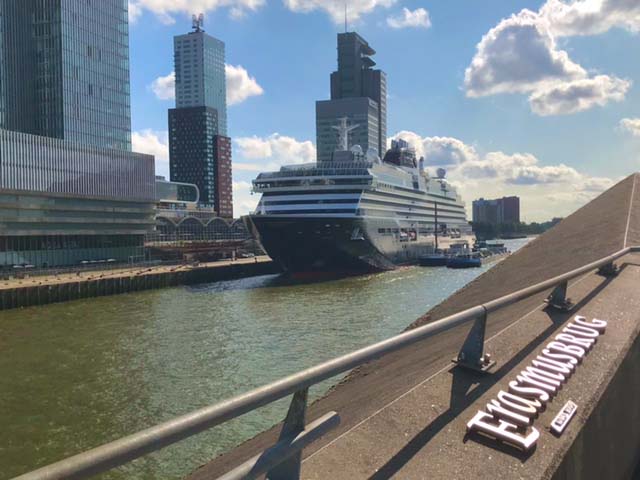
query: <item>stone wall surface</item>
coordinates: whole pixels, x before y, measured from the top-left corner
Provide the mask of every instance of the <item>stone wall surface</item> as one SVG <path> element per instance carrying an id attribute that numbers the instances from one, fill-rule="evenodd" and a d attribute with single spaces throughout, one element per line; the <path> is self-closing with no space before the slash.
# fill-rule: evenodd
<path id="1" fill-rule="evenodd" d="M 571 480 L 630 479 L 634 478 L 634 466 L 640 466 L 640 376 L 637 369 L 640 364 L 640 335 L 632 342 L 624 359 L 613 374 L 613 378 L 558 468 L 553 474 L 553 480 Z"/>

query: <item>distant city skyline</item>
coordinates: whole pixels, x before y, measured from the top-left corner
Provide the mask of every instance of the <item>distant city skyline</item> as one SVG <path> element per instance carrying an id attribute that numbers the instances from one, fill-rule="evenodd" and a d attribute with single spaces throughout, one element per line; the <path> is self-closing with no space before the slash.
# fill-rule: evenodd
<path id="1" fill-rule="evenodd" d="M 523 221 L 544 221 L 552 215 L 566 215 L 623 176 L 638 169 L 640 141 L 640 95 L 636 86 L 640 78 L 640 65 L 627 59 L 640 57 L 640 44 L 637 40 L 639 6 L 600 1 L 595 15 L 586 16 L 583 6 L 592 2 L 508 1 L 484 5 L 470 1 L 453 4 L 431 1 L 355 1 L 349 2 L 349 31 L 356 31 L 377 48 L 376 60 L 389 75 L 389 138 L 402 134 L 427 160 L 427 168 L 446 167 L 449 179 L 460 189 L 470 211 L 473 198 L 519 195 L 523 202 Z M 282 164 L 315 160 L 314 101 L 330 95 L 326 74 L 336 66 L 335 34 L 344 30 L 344 2 L 310 0 L 304 3 L 274 0 L 270 2 L 236 1 L 228 8 L 213 0 L 199 4 L 205 15 L 205 30 L 227 44 L 226 74 L 229 103 L 229 135 L 234 138 L 234 182 L 236 215 L 248 212 L 258 199 L 249 194 L 250 182 L 261 170 L 276 169 Z M 168 6 L 149 0 L 131 0 L 131 23 L 133 138 L 137 149 L 158 155 L 159 174 L 167 170 L 167 136 L 161 112 L 171 105 L 172 66 L 170 59 L 172 36 L 188 28 L 192 12 L 180 3 Z"/>

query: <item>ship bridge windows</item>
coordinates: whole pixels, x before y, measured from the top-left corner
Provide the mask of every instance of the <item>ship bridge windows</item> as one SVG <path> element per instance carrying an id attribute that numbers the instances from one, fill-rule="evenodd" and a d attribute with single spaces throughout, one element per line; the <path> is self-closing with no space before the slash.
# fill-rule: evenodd
<path id="1" fill-rule="evenodd" d="M 343 185 L 371 185 L 371 178 L 345 178 L 335 179 L 319 178 L 317 179 L 305 179 L 283 180 L 264 182 L 254 182 L 254 188 L 259 189 L 263 189 L 297 187 L 326 186 Z"/>
<path id="2" fill-rule="evenodd" d="M 269 214 L 274 215 L 281 215 L 300 214 L 304 215 L 315 214 L 352 214 L 357 213 L 356 209 L 348 208 L 337 208 L 335 209 L 325 209 L 285 210 L 274 210 L 269 212 Z"/>
<path id="3" fill-rule="evenodd" d="M 317 190 L 295 190 L 276 192 L 264 192 L 263 198 L 277 197 L 286 196 L 296 196 L 294 195 L 313 197 L 317 196 L 319 192 L 326 192 L 338 194 L 361 194 L 363 190 L 344 189 L 324 191 L 320 191 L 316 189 Z"/>
<path id="4" fill-rule="evenodd" d="M 357 203 L 359 200 L 359 198 L 328 199 L 327 199 L 318 198 L 311 200 L 293 200 L 271 201 L 267 200 L 262 203 L 266 206 L 273 205 L 293 205 L 316 204 L 340 204 Z"/>

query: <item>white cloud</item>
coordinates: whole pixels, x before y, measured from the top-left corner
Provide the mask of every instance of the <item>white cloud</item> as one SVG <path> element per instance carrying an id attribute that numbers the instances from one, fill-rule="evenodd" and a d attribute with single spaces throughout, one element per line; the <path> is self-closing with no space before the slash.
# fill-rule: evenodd
<path id="1" fill-rule="evenodd" d="M 275 133 L 265 137 L 252 136 L 248 137 L 239 137 L 234 140 L 234 161 L 233 166 L 234 172 L 251 172 L 253 177 L 257 172 L 278 170 L 282 165 L 288 165 L 315 162 L 316 152 L 315 145 L 310 141 L 299 141 L 292 137 Z M 261 195 L 251 193 L 251 183 L 239 180 L 233 182 L 234 206 L 234 217 L 247 214 L 254 210 Z"/>
<path id="2" fill-rule="evenodd" d="M 393 139 L 401 138 L 409 143 L 415 150 L 418 158 L 424 157 L 426 166 L 442 167 L 456 165 L 472 161 L 477 159 L 478 155 L 474 147 L 466 145 L 461 141 L 455 138 L 449 137 L 422 137 L 418 134 L 410 131 L 401 131 L 388 139 L 389 146 Z"/>
<path id="3" fill-rule="evenodd" d="M 228 105 L 233 105 L 241 103 L 250 97 L 262 95 L 264 91 L 255 78 L 249 75 L 246 69 L 241 66 L 235 66 L 227 64 L 225 66 L 227 98 Z M 149 86 L 158 99 L 163 100 L 171 100 L 175 99 L 175 72 L 171 72 L 170 74 L 156 78 Z"/>
<path id="4" fill-rule="evenodd" d="M 246 181 L 234 181 L 232 185 L 233 187 L 233 198 L 234 218 L 238 218 L 241 216 L 246 215 L 255 210 L 260 197 L 260 195 L 250 193 L 252 187 L 250 183 Z"/>
<path id="5" fill-rule="evenodd" d="M 161 76 L 157 78 L 153 81 L 149 87 L 159 100 L 171 100 L 175 99 L 175 72 L 171 72 L 171 73 L 165 76 Z"/>
<path id="6" fill-rule="evenodd" d="M 237 156 L 238 162 L 233 164 L 235 169 L 249 171 L 277 170 L 280 166 L 294 164 L 307 163 L 315 161 L 316 151 L 314 144 L 310 141 L 299 141 L 294 138 L 275 133 L 267 137 L 241 137 L 234 139 L 237 149 Z M 259 159 L 263 162 L 255 162 Z"/>
<path id="7" fill-rule="evenodd" d="M 552 165 L 542 165 L 534 155 L 527 153 L 508 153 L 496 151 L 480 155 L 475 148 L 458 139 L 450 137 L 423 137 L 413 132 L 403 131 L 392 137 L 406 139 L 434 168 L 443 166 L 447 167 L 449 181 L 458 188 L 470 211 L 472 200 L 482 197 L 493 198 L 508 195 L 519 195 L 522 200 L 523 217 L 528 221 L 540 221 L 549 220 L 551 211 L 555 217 L 567 215 L 606 189 L 613 185 L 614 181 L 608 178 L 590 176 L 564 164 Z"/>
<path id="8" fill-rule="evenodd" d="M 624 28 L 633 32 L 640 32 L 640 2 L 636 0 L 577 0 L 569 3 L 559 0 L 547 0 L 540 10 L 541 16 L 545 18 L 554 34 L 558 36 L 567 36 L 590 35 L 603 33 L 615 27 Z"/>
<path id="9" fill-rule="evenodd" d="M 138 14 L 144 9 L 149 11 L 155 14 L 159 21 L 168 25 L 175 23 L 174 14 L 190 15 L 201 12 L 205 13 L 214 11 L 220 8 L 225 8 L 229 9 L 230 17 L 235 19 L 240 18 L 248 12 L 255 12 L 267 2 L 264 0 L 130 0 L 129 4 L 130 12 L 132 8 Z"/>
<path id="10" fill-rule="evenodd" d="M 540 116 L 572 114 L 598 106 L 603 106 L 612 101 L 618 102 L 622 101 L 631 85 L 631 81 L 605 75 L 599 75 L 594 77 L 576 80 L 559 84 L 533 92 L 529 99 L 532 111 Z"/>
<path id="11" fill-rule="evenodd" d="M 134 131 L 132 134 L 132 150 L 135 152 L 150 154 L 155 156 L 156 175 L 162 175 L 169 179 L 169 156 L 168 131 L 156 131 L 149 129 L 145 129 L 140 131 Z"/>
<path id="12" fill-rule="evenodd" d="M 329 14 L 334 23 L 339 24 L 344 23 L 345 8 L 345 4 L 344 0 L 283 0 L 286 7 L 294 12 L 307 13 L 317 10 L 322 10 Z M 369 13 L 378 7 L 387 8 L 395 4 L 397 0 L 351 0 L 347 2 L 348 12 L 348 22 L 355 22 L 359 20 L 362 15 Z"/>
<path id="13" fill-rule="evenodd" d="M 620 121 L 620 127 L 624 130 L 632 134 L 633 136 L 640 137 L 640 118 L 625 118 Z"/>
<path id="14" fill-rule="evenodd" d="M 413 28 L 423 28 L 427 29 L 431 27 L 431 22 L 429 12 L 423 8 L 418 8 L 412 11 L 405 7 L 404 7 L 401 13 L 387 18 L 387 23 L 391 28 L 399 29 L 412 27 Z"/>
<path id="15" fill-rule="evenodd" d="M 590 109 L 596 106 L 603 106 L 612 101 L 622 101 L 631 85 L 630 81 L 610 75 L 591 75 L 581 66 L 571 60 L 567 52 L 558 47 L 555 37 L 564 35 L 591 34 L 605 31 L 615 25 L 625 25 L 630 28 L 640 9 L 638 0 L 579 0 L 566 4 L 559 0 L 548 0 L 538 12 L 525 9 L 502 21 L 485 35 L 477 46 L 477 51 L 470 65 L 466 70 L 464 84 L 467 96 L 476 97 L 506 93 L 528 93 L 531 110 L 540 116 L 572 114 Z M 621 22 L 626 17 L 627 23 Z"/>
<path id="16" fill-rule="evenodd" d="M 133 25 L 134 24 L 136 24 L 138 19 L 139 19 L 142 14 L 142 9 L 139 4 L 135 3 L 130 0 L 128 2 L 128 9 L 129 23 Z"/>
<path id="17" fill-rule="evenodd" d="M 470 65 L 466 70 L 464 84 L 468 96 L 475 97 L 504 93 L 529 92 L 558 81 L 568 81 L 586 77 L 587 73 L 581 66 L 573 62 L 565 51 L 559 49 L 553 36 L 538 14 L 529 10 L 524 10 L 503 20 L 486 34 L 477 46 L 477 51 Z"/>
<path id="18" fill-rule="evenodd" d="M 263 88 L 259 85 L 255 78 L 250 76 L 247 71 L 241 66 L 235 66 L 227 64 L 225 67 L 226 75 L 227 100 L 229 105 L 240 104 L 249 97 L 262 95 L 264 92 Z"/>

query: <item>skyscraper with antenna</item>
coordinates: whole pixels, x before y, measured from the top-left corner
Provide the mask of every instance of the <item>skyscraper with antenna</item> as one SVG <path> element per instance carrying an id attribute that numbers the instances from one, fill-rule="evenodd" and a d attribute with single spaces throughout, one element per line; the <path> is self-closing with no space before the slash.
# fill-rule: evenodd
<path id="1" fill-rule="evenodd" d="M 200 202 L 205 206 L 214 208 L 219 215 L 226 218 L 233 217 L 231 155 L 231 140 L 227 135 L 227 116 L 225 54 L 225 44 L 204 31 L 204 15 L 192 15 L 192 32 L 174 37 L 175 92 L 176 108 L 169 110 L 170 177 L 172 181 L 196 184 L 200 191 Z"/>

